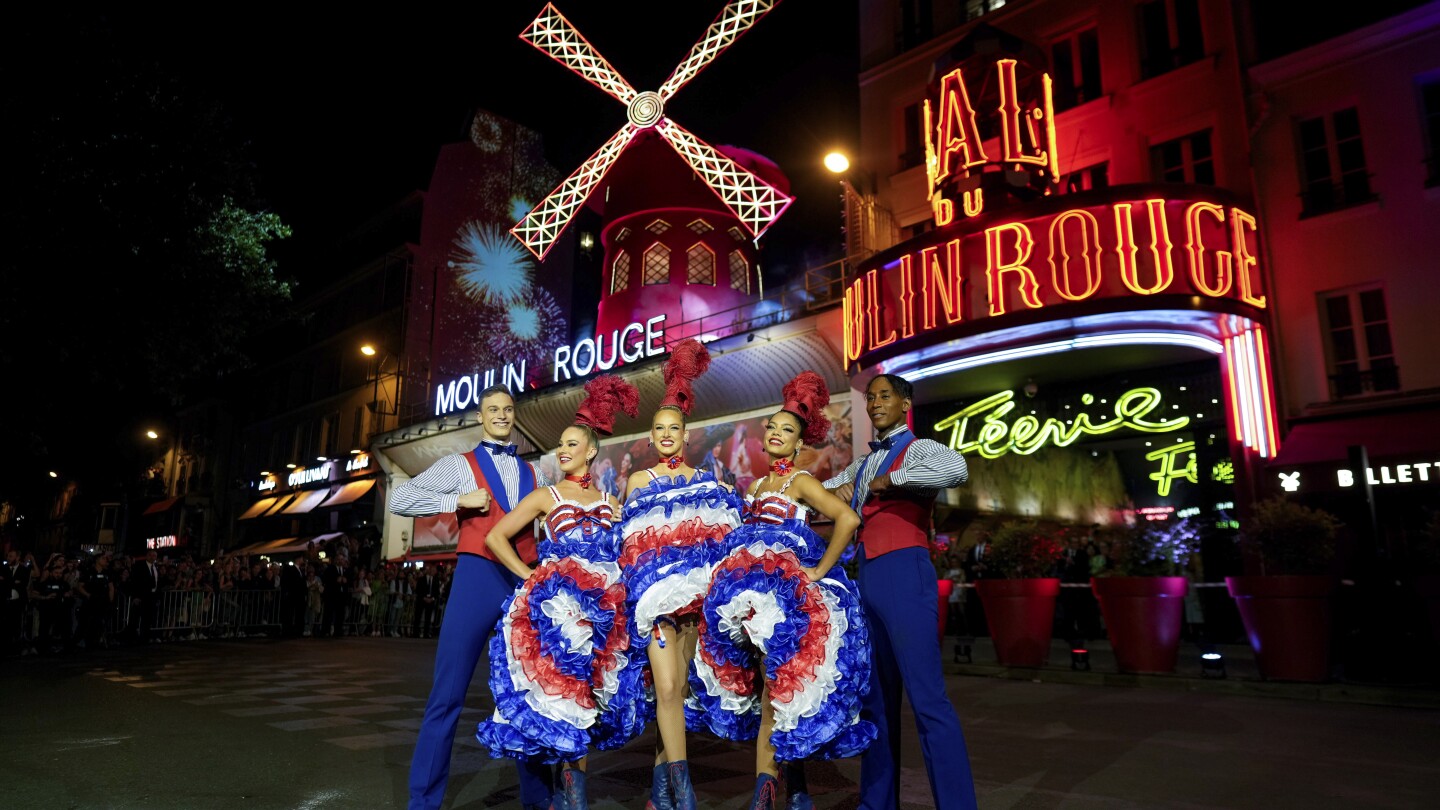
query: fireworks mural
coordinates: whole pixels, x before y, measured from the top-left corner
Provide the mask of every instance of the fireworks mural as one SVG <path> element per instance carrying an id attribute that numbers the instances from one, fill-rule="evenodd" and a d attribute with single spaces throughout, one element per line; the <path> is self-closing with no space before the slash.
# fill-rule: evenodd
<path id="1" fill-rule="evenodd" d="M 454 241 L 455 246 L 448 265 L 456 275 L 456 282 L 460 289 L 472 298 L 484 303 L 504 305 L 515 303 L 529 290 L 534 273 L 534 263 L 530 254 L 514 241 L 504 228 L 470 221 L 461 228 Z"/>

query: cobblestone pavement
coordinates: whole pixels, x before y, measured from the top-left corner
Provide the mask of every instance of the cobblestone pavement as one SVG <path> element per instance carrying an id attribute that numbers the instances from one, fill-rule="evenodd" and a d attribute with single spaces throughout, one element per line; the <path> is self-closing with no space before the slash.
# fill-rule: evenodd
<path id="1" fill-rule="evenodd" d="M 167 644 L 47 658 L 9 658 L 0 663 L 0 748 L 6 808 L 398 808 L 405 806 L 407 768 L 429 685 L 435 641 L 378 638 L 308 639 L 254 639 Z M 1243 684 L 1113 677 L 1065 670 L 1007 671 L 949 665 L 948 688 L 965 727 L 982 808 L 1148 808 L 1431 807 L 1440 774 L 1440 699 L 1433 691 L 1411 690 L 1412 700 L 1390 700 L 1374 691 L 1353 702 L 1307 690 L 1246 692 Z M 513 768 L 490 760 L 473 740 L 474 725 L 490 707 L 481 665 L 458 729 L 447 808 L 517 807 Z M 691 739 L 693 774 L 704 809 L 745 808 L 753 782 L 753 754 L 749 749 L 697 735 Z M 653 733 L 620 750 L 591 757 L 591 807 L 641 809 L 648 793 Z M 817 808 L 856 808 L 858 760 L 809 767 Z M 906 711 L 902 810 L 932 806 L 915 730 Z"/>

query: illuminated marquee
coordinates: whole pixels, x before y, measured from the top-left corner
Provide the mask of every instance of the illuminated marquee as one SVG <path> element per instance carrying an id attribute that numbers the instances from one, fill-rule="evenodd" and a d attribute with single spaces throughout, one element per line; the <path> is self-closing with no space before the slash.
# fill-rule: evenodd
<path id="1" fill-rule="evenodd" d="M 361 453 L 348 460 L 346 464 L 346 470 L 351 472 L 365 469 L 369 467 L 370 463 L 370 455 Z"/>
<path id="2" fill-rule="evenodd" d="M 554 348 L 553 383 L 585 376 L 597 371 L 607 371 L 618 365 L 661 354 L 665 352 L 664 325 L 667 316 L 662 314 L 650 318 L 643 323 L 631 323 L 623 329 L 612 330 L 609 335 L 601 334 L 580 341 L 573 346 L 562 345 Z M 526 389 L 525 364 L 523 360 L 517 369 L 512 363 L 504 367 L 461 377 L 439 385 L 436 391 L 435 416 L 478 405 L 481 391 L 500 383 L 516 394 Z M 497 370 L 502 373 L 497 384 Z"/>
<path id="3" fill-rule="evenodd" d="M 1042 421 L 1034 415 L 1025 415 L 1007 423 L 1004 418 L 1016 408 L 1014 391 L 1003 391 L 978 401 L 936 423 L 936 432 L 949 430 L 948 445 L 962 454 L 977 453 L 984 458 L 993 459 L 1010 452 L 1025 455 L 1033 454 L 1046 444 L 1064 448 L 1083 436 L 1099 436 L 1126 429 L 1147 433 L 1160 433 L 1180 430 L 1190 424 L 1190 416 L 1153 420 L 1149 417 L 1161 406 L 1161 393 L 1155 388 L 1135 388 L 1121 395 L 1113 405 L 1113 418 L 1106 414 L 1095 420 L 1082 411 L 1067 422 L 1051 417 Z M 1082 405 L 1094 404 L 1093 395 L 1086 394 L 1081 397 Z M 1194 480 L 1193 461 L 1188 472 L 1182 470 L 1179 475 Z M 1168 478 L 1160 484 L 1168 492 Z M 971 419 L 977 420 L 972 432 Z"/>
<path id="4" fill-rule="evenodd" d="M 978 232 L 956 233 L 957 227 L 924 235 L 928 244 L 861 272 L 844 292 L 844 343 L 847 362 L 887 345 L 966 321 L 1090 300 L 1167 294 L 1236 300 L 1260 309 L 1268 305 L 1261 287 L 1256 218 L 1245 210 L 1205 200 L 1152 197 L 1070 208 L 1056 213 L 994 224 Z"/>
<path id="5" fill-rule="evenodd" d="M 154 549 L 174 547 L 178 546 L 178 538 L 174 535 L 167 535 L 146 539 L 146 549 Z"/>

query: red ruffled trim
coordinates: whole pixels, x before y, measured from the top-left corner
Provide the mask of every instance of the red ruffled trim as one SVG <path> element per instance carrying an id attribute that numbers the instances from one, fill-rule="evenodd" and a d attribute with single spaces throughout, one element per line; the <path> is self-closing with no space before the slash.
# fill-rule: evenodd
<path id="1" fill-rule="evenodd" d="M 730 528 L 707 523 L 702 517 L 697 516 L 684 521 L 677 525 L 660 527 L 650 526 L 639 532 L 627 535 L 624 539 L 618 564 L 623 568 L 633 565 L 640 555 L 658 548 L 673 546 L 697 546 L 709 540 L 722 538 Z"/>

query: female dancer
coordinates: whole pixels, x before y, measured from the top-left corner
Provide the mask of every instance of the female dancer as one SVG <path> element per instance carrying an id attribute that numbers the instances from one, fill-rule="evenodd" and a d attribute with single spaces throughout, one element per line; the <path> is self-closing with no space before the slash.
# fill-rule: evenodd
<path id="1" fill-rule="evenodd" d="M 587 470 L 599 450 L 599 434 L 609 435 L 616 410 L 638 413 L 638 391 L 617 377 L 605 376 L 590 380 L 574 424 L 563 432 L 556 452 L 565 480 L 527 495 L 487 535 L 486 544 L 506 568 L 524 580 L 505 605 L 490 644 L 490 683 L 496 706 L 493 717 L 478 724 L 477 739 L 495 756 L 564 763 L 554 805 L 555 810 L 582 810 L 586 805 L 584 758 L 589 748 L 617 749 L 644 730 L 636 708 L 642 700 L 639 668 L 629 666 L 631 639 L 617 559 L 620 543 L 613 524 L 618 503 L 593 485 Z M 538 546 L 539 565 L 532 571 L 519 557 L 509 540 L 534 519 L 543 517 L 546 537 Z"/>
<path id="2" fill-rule="evenodd" d="M 723 537 L 740 523 L 740 501 L 733 491 L 716 480 L 710 471 L 698 471 L 686 463 L 682 454 L 689 437 L 685 422 L 693 403 L 692 381 L 708 369 L 709 354 L 700 342 L 688 338 L 677 345 L 663 368 L 667 391 L 652 420 L 651 441 L 659 456 L 657 466 L 631 474 L 622 519 L 623 544 L 620 559 L 633 626 L 632 642 L 645 646 L 653 683 L 653 703 L 659 738 L 653 776 L 651 804 L 660 810 L 695 810 L 696 800 L 688 769 L 685 735 L 687 723 L 685 700 L 697 636 L 699 610 L 708 587 L 711 564 L 720 556 Z"/>
<path id="3" fill-rule="evenodd" d="M 727 739 L 756 741 L 756 785 L 751 808 L 773 809 L 779 788 L 777 761 L 786 763 L 789 809 L 813 807 L 805 790 L 801 761 L 812 758 L 831 759 L 858 755 L 878 736 L 874 724 L 860 719 L 860 698 L 868 687 L 870 675 L 869 635 L 856 589 L 836 563 L 860 524 L 856 512 L 792 462 L 804 445 L 822 442 L 830 426 L 822 411 L 830 397 L 820 375 L 805 370 L 783 388 L 783 407 L 766 422 L 763 446 L 771 461 L 769 475 L 756 481 L 748 495 L 745 524 L 727 537 L 728 554 L 716 564 L 704 604 L 692 704 L 712 732 Z M 810 508 L 834 521 L 828 544 L 807 525 Z"/>

